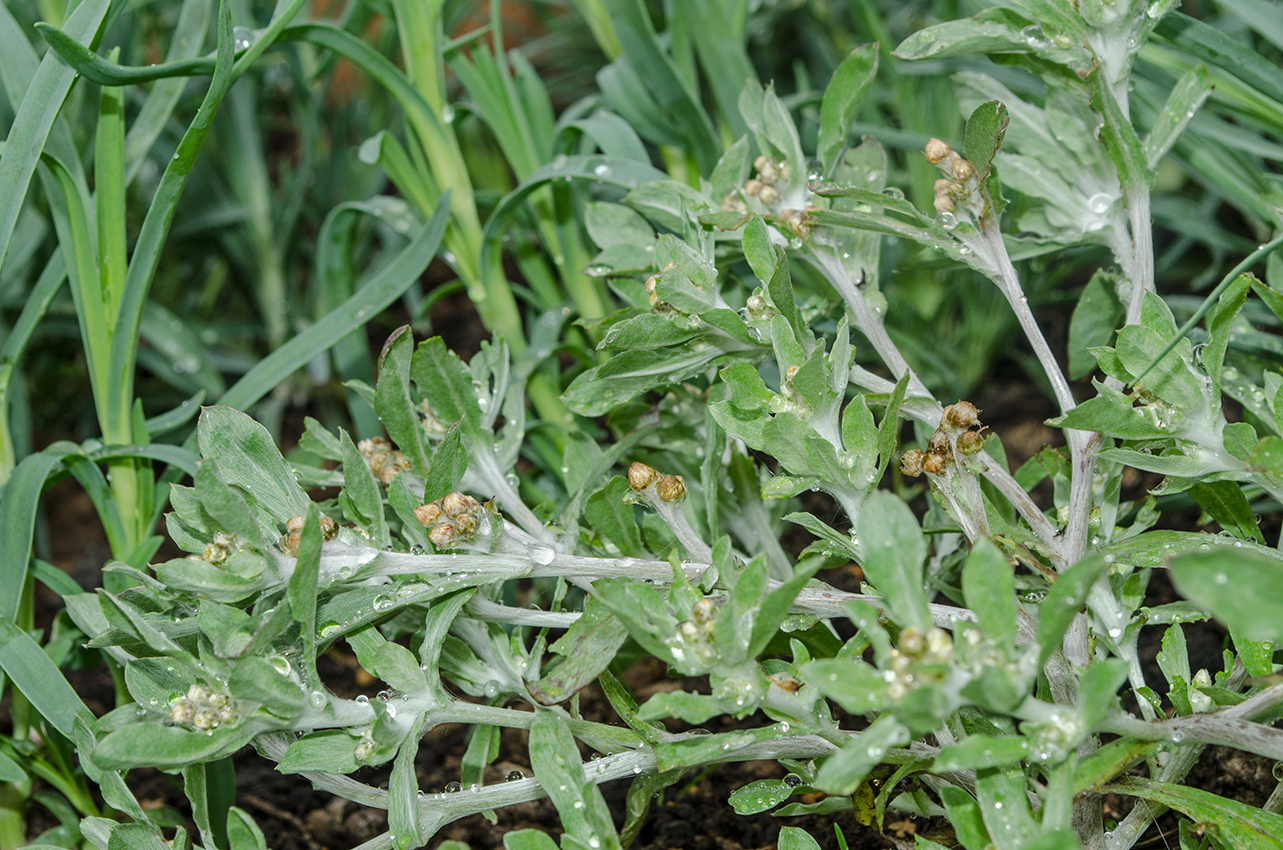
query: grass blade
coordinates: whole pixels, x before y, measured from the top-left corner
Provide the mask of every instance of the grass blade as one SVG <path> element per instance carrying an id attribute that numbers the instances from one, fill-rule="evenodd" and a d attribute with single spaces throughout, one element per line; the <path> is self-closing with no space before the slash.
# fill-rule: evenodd
<path id="1" fill-rule="evenodd" d="M 448 198 L 443 198 L 432 218 L 422 227 L 407 247 L 372 280 L 322 319 L 262 360 L 238 381 L 219 399 L 218 404 L 244 409 L 255 403 L 290 375 L 391 304 L 420 276 L 437 252 L 448 218 Z"/>
<path id="2" fill-rule="evenodd" d="M 2 266 L 18 215 L 40 155 L 64 101 L 75 79 L 75 72 L 50 53 L 43 59 L 18 109 L 8 139 L 4 155 L 0 159 L 0 266 Z M 86 0 L 72 14 L 66 24 L 70 35 L 88 41 L 94 37 L 107 11 L 109 0 Z"/>

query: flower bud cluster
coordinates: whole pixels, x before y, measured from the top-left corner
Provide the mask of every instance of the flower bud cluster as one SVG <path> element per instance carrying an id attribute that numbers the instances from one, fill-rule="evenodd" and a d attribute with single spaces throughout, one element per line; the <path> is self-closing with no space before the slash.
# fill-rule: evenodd
<path id="1" fill-rule="evenodd" d="M 773 207 L 780 202 L 781 196 L 777 185 L 786 183 L 789 177 L 790 168 L 786 162 L 781 162 L 767 155 L 762 155 L 755 158 L 754 165 L 757 175 L 745 183 L 744 190 L 745 194 L 758 198 L 766 207 Z"/>
<path id="2" fill-rule="evenodd" d="M 633 462 L 628 469 L 629 486 L 634 491 L 640 493 L 653 488 L 653 494 L 662 501 L 668 503 L 679 503 L 687 496 L 683 477 L 664 474 L 641 462 Z"/>
<path id="3" fill-rule="evenodd" d="M 652 308 L 661 312 L 675 312 L 672 306 L 660 300 L 656 292 L 659 275 L 677 267 L 675 263 L 669 262 L 656 274 L 649 277 L 645 283 L 645 288 L 649 298 L 649 302 Z"/>
<path id="4" fill-rule="evenodd" d="M 946 667 L 952 662 L 954 655 L 952 639 L 946 631 L 934 626 L 925 632 L 913 627 L 907 627 L 901 633 L 897 646 L 892 652 L 891 670 L 887 672 L 888 687 L 887 696 L 896 701 L 903 699 L 914 688 L 925 684 L 937 684 L 944 679 Z"/>
<path id="5" fill-rule="evenodd" d="M 204 684 L 192 684 L 186 695 L 171 706 L 170 719 L 174 724 L 202 731 L 209 732 L 220 726 L 234 723 L 238 715 L 236 702 L 227 694 L 214 690 Z"/>
<path id="6" fill-rule="evenodd" d="M 365 727 L 362 731 L 362 735 L 355 747 L 353 753 L 354 760 L 361 764 L 365 764 L 374 756 L 378 748 L 377 743 L 373 740 L 372 727 Z"/>
<path id="7" fill-rule="evenodd" d="M 414 511 L 416 517 L 425 528 L 429 528 L 428 538 L 437 549 L 449 549 L 474 540 L 479 530 L 489 522 L 485 506 L 473 497 L 457 492 L 453 492 L 436 501 L 417 507 Z"/>
<path id="8" fill-rule="evenodd" d="M 718 606 L 712 599 L 705 597 L 696 602 L 692 607 L 691 619 L 679 623 L 677 637 L 670 643 L 674 657 L 678 660 L 700 668 L 711 666 L 718 659 L 718 651 L 713 639 L 713 634 Z"/>
<path id="9" fill-rule="evenodd" d="M 905 452 L 901 462 L 901 470 L 907 477 L 917 477 L 924 472 L 930 475 L 939 475 L 945 473 L 949 464 L 958 462 L 959 457 L 969 457 L 981 452 L 984 444 L 983 427 L 978 417 L 979 411 L 971 402 L 961 401 L 944 408 L 940 425 L 930 439 L 925 452 L 916 449 Z"/>
<path id="10" fill-rule="evenodd" d="M 395 449 L 387 438 L 375 437 L 360 441 L 357 447 L 360 454 L 366 461 L 371 471 L 384 485 L 388 485 L 401 473 L 411 468 L 412 464 L 403 453 Z"/>
<path id="11" fill-rule="evenodd" d="M 977 170 L 973 164 L 961 156 L 942 140 L 934 138 L 929 140 L 925 148 L 925 155 L 928 162 L 939 167 L 945 177 L 936 181 L 934 189 L 934 207 L 940 215 L 955 213 L 966 201 L 976 187 Z"/>
<path id="12" fill-rule="evenodd" d="M 447 434 L 452 423 L 441 420 L 435 415 L 427 401 L 420 401 L 419 408 L 423 416 L 421 426 L 425 434 L 431 439 L 441 439 Z"/>
<path id="13" fill-rule="evenodd" d="M 767 407 L 774 413 L 790 413 L 804 419 L 808 419 L 813 411 L 810 405 L 793 384 L 793 380 L 800 367 L 796 366 L 790 366 L 785 371 L 779 394 L 770 399 Z"/>
<path id="14" fill-rule="evenodd" d="M 298 516 L 288 519 L 286 525 L 286 534 L 280 538 L 279 545 L 283 553 L 290 557 L 297 557 L 301 533 L 305 523 L 305 517 Z M 323 541 L 333 540 L 338 535 L 338 525 L 336 521 L 326 515 L 320 515 L 320 525 Z"/>
<path id="15" fill-rule="evenodd" d="M 204 560 L 216 567 L 222 567 L 232 555 L 241 550 L 243 546 L 239 538 L 235 535 L 224 532 L 216 532 L 211 543 L 206 546 L 202 556 Z"/>

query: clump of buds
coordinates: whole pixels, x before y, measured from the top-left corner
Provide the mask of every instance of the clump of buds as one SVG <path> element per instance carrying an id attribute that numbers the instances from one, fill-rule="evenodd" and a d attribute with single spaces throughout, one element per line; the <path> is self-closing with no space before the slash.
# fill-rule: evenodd
<path id="1" fill-rule="evenodd" d="M 174 724 L 202 731 L 210 732 L 220 726 L 235 723 L 238 714 L 236 703 L 229 695 L 215 690 L 203 684 L 192 684 L 186 695 L 171 706 L 170 719 Z"/>
<path id="2" fill-rule="evenodd" d="M 428 538 L 437 549 L 449 549 L 474 540 L 483 523 L 489 521 L 485 514 L 486 506 L 473 497 L 457 492 L 453 492 L 438 500 L 415 508 L 414 514 L 424 528 L 429 528 Z"/>
<path id="3" fill-rule="evenodd" d="M 301 534 L 305 521 L 305 517 L 297 516 L 289 519 L 286 524 L 286 534 L 280 538 L 279 545 L 283 553 L 290 557 L 297 557 Z M 338 525 L 336 521 L 326 515 L 320 515 L 320 525 L 323 541 L 333 540 L 338 535 Z"/>
<path id="4" fill-rule="evenodd" d="M 435 415 L 427 401 L 423 399 L 418 406 L 423 416 L 421 426 L 425 434 L 431 439 L 441 439 L 447 434 L 452 423 L 441 420 Z"/>
<path id="5" fill-rule="evenodd" d="M 811 214 L 819 208 L 810 204 L 805 210 L 785 209 L 780 212 L 779 216 L 782 223 L 787 229 L 799 236 L 805 236 L 809 234 L 813 225 L 813 218 Z"/>
<path id="6" fill-rule="evenodd" d="M 940 425 L 929 440 L 926 451 L 912 450 L 904 453 L 901 460 L 901 472 L 908 477 L 916 477 L 924 472 L 930 475 L 944 474 L 949 464 L 959 462 L 959 457 L 971 457 L 982 451 L 984 446 L 983 427 L 979 419 L 979 410 L 970 402 L 960 401 L 955 404 L 946 406 L 943 412 Z"/>
<path id="7" fill-rule="evenodd" d="M 240 540 L 235 535 L 224 532 L 216 532 L 212 542 L 206 546 L 203 552 L 203 559 L 215 567 L 220 567 L 224 565 L 230 556 L 243 548 Z"/>
<path id="8" fill-rule="evenodd" d="M 977 171 L 974 165 L 960 155 L 942 140 L 934 138 L 928 141 L 924 152 L 928 162 L 940 168 L 945 177 L 935 182 L 933 205 L 940 216 L 950 215 L 967 206 L 970 197 L 976 188 Z"/>
<path id="9" fill-rule="evenodd" d="M 354 749 L 353 754 L 354 759 L 359 763 L 363 764 L 368 762 L 374 755 L 378 749 L 378 745 L 374 740 L 372 734 L 372 727 L 365 727 L 359 740 Z"/>
<path id="10" fill-rule="evenodd" d="M 922 684 L 936 682 L 943 678 L 947 665 L 952 661 L 954 652 L 952 640 L 947 632 L 937 627 L 933 627 L 924 632 L 914 627 L 907 627 L 901 633 L 897 646 L 892 653 L 891 671 L 893 676 L 888 687 L 888 696 L 895 700 L 903 699 L 911 689 Z"/>
<path id="11" fill-rule="evenodd" d="M 387 438 L 375 437 L 360 441 L 357 447 L 360 454 L 366 461 L 371 471 L 384 485 L 388 485 L 401 473 L 411 468 L 412 464 L 403 453 L 395 449 Z"/>
<path id="12" fill-rule="evenodd" d="M 786 183 L 789 176 L 789 166 L 767 155 L 761 155 L 753 162 L 758 176 L 747 181 L 744 187 L 744 194 L 755 197 L 768 207 L 773 207 L 780 203 L 781 197 L 777 184 Z"/>
<path id="13" fill-rule="evenodd" d="M 692 606 L 691 619 L 679 623 L 676 640 L 671 642 L 671 648 L 675 659 L 703 667 L 711 665 L 717 659 L 718 653 L 713 638 L 717 609 L 717 605 L 711 598 L 703 597 Z"/>
<path id="14" fill-rule="evenodd" d="M 643 493 L 653 487 L 653 494 L 660 500 L 667 503 L 676 503 L 681 501 L 687 496 L 683 476 L 674 476 L 660 473 L 642 462 L 633 462 L 628 471 L 629 486 L 634 492 Z"/>
<path id="15" fill-rule="evenodd" d="M 799 391 L 794 387 L 793 380 L 801 367 L 791 366 L 785 370 L 779 394 L 771 398 L 767 407 L 775 414 L 790 413 L 804 419 L 809 418 L 813 412 L 810 405 Z"/>
<path id="16" fill-rule="evenodd" d="M 660 300 L 656 292 L 659 275 L 677 267 L 675 263 L 669 262 L 655 275 L 650 276 L 645 283 L 645 288 L 648 294 L 650 305 L 655 309 L 659 311 L 672 311 L 672 306 Z"/>

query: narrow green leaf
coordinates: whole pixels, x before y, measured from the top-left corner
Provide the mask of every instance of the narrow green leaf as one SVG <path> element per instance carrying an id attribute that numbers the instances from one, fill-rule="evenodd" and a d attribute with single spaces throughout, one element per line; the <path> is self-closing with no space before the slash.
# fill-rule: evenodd
<path id="1" fill-rule="evenodd" d="M 973 164 L 981 181 L 988 173 L 992 162 L 1001 147 L 1006 130 L 1010 120 L 1006 106 L 998 101 L 992 100 L 977 107 L 966 122 L 963 151 L 965 158 Z"/>
<path id="2" fill-rule="evenodd" d="M 284 524 L 288 519 L 305 515 L 310 502 L 295 479 L 293 471 L 284 460 L 266 428 L 244 413 L 226 406 L 210 406 L 202 411 L 197 431 L 202 456 L 217 463 L 222 480 L 242 488 L 279 523 Z"/>
<path id="3" fill-rule="evenodd" d="M 849 136 L 855 118 L 877 72 L 879 59 L 878 44 L 872 43 L 856 48 L 840 63 L 828 82 L 822 99 L 817 154 L 825 175 L 832 174 Z"/>
<path id="4" fill-rule="evenodd" d="M 992 542 L 983 537 L 975 545 L 963 568 L 962 579 L 963 593 L 967 606 L 976 612 L 980 629 L 1007 650 L 1014 650 L 1017 613 L 1013 567 Z"/>
<path id="5" fill-rule="evenodd" d="M 1250 550 L 1244 544 L 1242 549 L 1220 548 L 1205 552 L 1193 552 L 1176 557 L 1171 564 L 1172 579 L 1181 595 L 1209 611 L 1237 633 L 1249 639 L 1283 642 L 1283 622 L 1275 614 L 1283 604 L 1283 572 L 1277 560 Z"/>
<path id="6" fill-rule="evenodd" d="M 865 556 L 862 566 L 870 581 L 884 597 L 900 623 L 926 631 L 931 625 L 924 583 L 923 571 L 927 548 L 919 523 L 907 505 L 897 496 L 885 491 L 875 491 L 864 504 L 859 517 L 859 532 Z"/>
<path id="7" fill-rule="evenodd" d="M 1201 789 L 1170 784 L 1133 776 L 1125 776 L 1114 780 L 1104 790 L 1138 797 L 1176 809 L 1195 821 L 1204 824 L 1231 847 L 1252 848 L 1256 850 L 1276 850 L 1283 847 L 1283 816 L 1252 806 L 1228 799 Z"/>
<path id="8" fill-rule="evenodd" d="M 74 738 L 75 723 L 78 719 L 85 723 L 93 724 L 93 716 L 53 662 L 36 641 L 7 618 L 0 621 L 0 664 L 13 686 L 24 695 L 34 708 L 51 724 L 69 739 Z"/>
<path id="9" fill-rule="evenodd" d="M 380 420 L 395 444 L 410 460 L 416 473 L 421 477 L 426 476 L 429 465 L 421 417 L 411 396 L 410 375 L 414 341 L 408 324 L 394 331 L 385 344 L 379 363 L 379 371 L 375 394 L 375 407 Z"/>

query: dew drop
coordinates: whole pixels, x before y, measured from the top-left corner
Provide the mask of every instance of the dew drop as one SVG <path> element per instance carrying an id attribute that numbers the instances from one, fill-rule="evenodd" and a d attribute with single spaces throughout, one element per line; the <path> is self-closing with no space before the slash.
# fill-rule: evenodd
<path id="1" fill-rule="evenodd" d="M 1113 198 L 1109 195 L 1105 193 L 1096 193 L 1088 199 L 1088 207 L 1091 212 L 1096 215 L 1103 215 L 1108 212 L 1113 203 Z"/>
<path id="2" fill-rule="evenodd" d="M 523 772 L 520 770 L 513 770 L 506 775 L 505 779 L 510 782 L 519 781 L 525 778 Z"/>
<path id="3" fill-rule="evenodd" d="M 942 212 L 937 216 L 937 220 L 944 229 L 951 230 L 957 226 L 958 220 L 956 216 L 952 213 L 946 212 Z"/>
<path id="4" fill-rule="evenodd" d="M 594 169 L 594 174 L 599 178 L 605 178 L 610 176 L 612 172 L 611 167 L 604 163 L 600 163 Z"/>
<path id="5" fill-rule="evenodd" d="M 551 564 L 556 554 L 551 547 L 540 544 L 531 548 L 530 553 L 531 558 L 536 564 L 545 565 Z"/>
<path id="6" fill-rule="evenodd" d="M 233 43 L 234 49 L 237 53 L 247 48 L 252 44 L 255 39 L 254 32 L 246 27 L 237 26 L 233 28 Z"/>
<path id="7" fill-rule="evenodd" d="M 457 781 L 451 781 L 445 785 L 443 789 L 445 793 L 457 793 L 462 791 L 462 784 Z"/>
<path id="8" fill-rule="evenodd" d="M 488 680 L 484 686 L 484 693 L 489 698 L 495 698 L 501 693 L 501 684 L 496 680 Z"/>
<path id="9" fill-rule="evenodd" d="M 324 693 L 318 690 L 319 691 L 312 691 L 309 695 L 309 703 L 313 708 L 320 709 L 324 707 L 327 703 L 327 699 Z"/>

